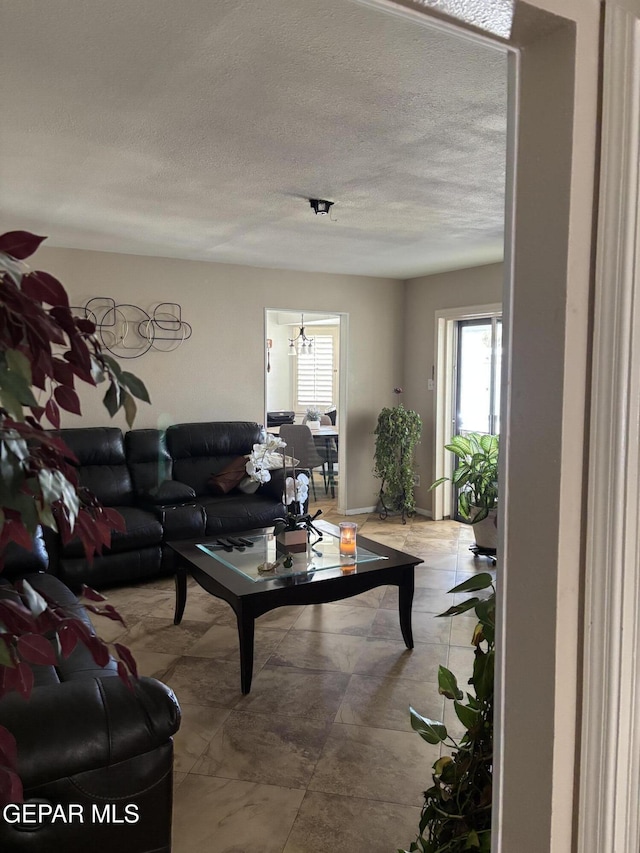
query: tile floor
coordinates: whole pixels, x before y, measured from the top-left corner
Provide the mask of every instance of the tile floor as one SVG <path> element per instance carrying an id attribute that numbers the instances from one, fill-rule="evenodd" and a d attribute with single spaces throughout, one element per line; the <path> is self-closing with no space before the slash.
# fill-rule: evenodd
<path id="1" fill-rule="evenodd" d="M 397 518 L 382 521 L 374 515 L 355 517 L 365 535 L 421 557 L 425 563 L 417 568 L 413 614 L 414 650 L 406 650 L 399 630 L 396 589 L 383 587 L 335 604 L 282 608 L 261 617 L 256 626 L 254 679 L 250 695 L 242 696 L 239 687 L 238 641 L 233 611 L 191 582 L 183 624 L 173 626 L 174 593 L 171 579 L 107 592 L 127 621 L 127 629 L 100 619 L 99 632 L 107 639 L 117 639 L 132 648 L 142 674 L 160 678 L 174 689 L 183 709 L 183 724 L 175 740 L 174 853 L 337 853 L 392 853 L 415 838 L 422 798 L 438 748 L 429 746 L 410 729 L 409 705 L 456 728 L 436 687 L 438 664 L 449 665 L 462 683 L 468 678 L 473 657 L 469 643 L 475 621 L 468 615 L 445 620 L 434 617 L 454 602 L 446 591 L 473 573 L 492 568 L 485 558 L 474 558 L 468 549 L 474 537 L 468 526 L 416 517 L 403 526 Z M 333 503 L 322 504 L 326 520 L 338 522 Z"/>

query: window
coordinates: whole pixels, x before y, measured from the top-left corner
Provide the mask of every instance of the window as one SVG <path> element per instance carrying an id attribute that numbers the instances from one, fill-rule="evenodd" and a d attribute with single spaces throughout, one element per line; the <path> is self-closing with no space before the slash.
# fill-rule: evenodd
<path id="1" fill-rule="evenodd" d="M 317 406 L 322 410 L 329 407 L 337 401 L 338 353 L 338 328 L 308 327 L 305 332 L 314 339 L 312 355 L 295 356 L 295 368 L 293 372 L 295 409 L 298 414 L 304 415 L 308 406 Z"/>

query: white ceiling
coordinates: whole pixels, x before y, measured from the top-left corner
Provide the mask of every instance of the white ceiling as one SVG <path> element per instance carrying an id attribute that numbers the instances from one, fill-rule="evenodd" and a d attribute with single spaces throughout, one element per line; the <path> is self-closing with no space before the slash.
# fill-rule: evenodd
<path id="1" fill-rule="evenodd" d="M 0 225 L 49 235 L 48 245 L 294 269 L 407 278 L 429 272 L 492 262 L 502 258 L 506 119 L 506 56 L 500 53 L 345 0 L 113 0 L 2 0 L 0 7 L 0 74 L 2 78 L 0 141 Z M 308 204 L 310 196 L 334 200 L 331 217 L 315 215 Z"/>

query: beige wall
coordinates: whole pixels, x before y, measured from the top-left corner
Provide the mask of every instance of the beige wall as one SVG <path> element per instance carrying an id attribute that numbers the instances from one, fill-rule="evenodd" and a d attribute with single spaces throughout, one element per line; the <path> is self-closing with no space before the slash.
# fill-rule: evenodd
<path id="1" fill-rule="evenodd" d="M 32 265 L 57 275 L 68 290 L 73 304 L 83 304 L 92 296 L 110 296 L 118 302 L 132 302 L 148 310 L 161 301 L 180 302 L 183 318 L 193 326 L 193 336 L 178 349 L 170 353 L 152 352 L 123 364 L 146 383 L 153 405 L 140 405 L 136 427 L 146 427 L 204 420 L 248 419 L 262 422 L 264 409 L 264 308 L 347 312 L 350 344 L 342 365 L 347 372 L 348 416 L 340 426 L 345 429 L 348 452 L 345 501 L 347 509 L 374 506 L 378 486 L 372 474 L 373 434 L 379 410 L 390 402 L 392 388 L 402 381 L 402 337 L 403 283 L 389 279 L 306 273 L 44 247 L 32 258 Z M 99 401 L 101 395 L 88 388 L 82 390 L 83 425 L 105 425 L 109 420 Z M 68 415 L 62 426 L 78 425 L 78 418 Z M 124 418 L 119 414 L 113 423 L 125 428 Z"/>
<path id="2" fill-rule="evenodd" d="M 267 378 L 266 410 L 268 411 L 292 409 L 292 370 L 294 358 L 289 357 L 288 337 L 293 334 L 290 327 L 273 322 L 273 314 L 267 316 L 267 336 L 272 339 L 273 344 L 270 358 L 271 370 Z"/>
<path id="3" fill-rule="evenodd" d="M 435 416 L 435 392 L 427 390 L 427 382 L 431 377 L 436 355 L 435 315 L 438 310 L 502 302 L 504 272 L 502 263 L 483 266 L 421 277 L 407 281 L 405 288 L 405 301 L 404 404 L 418 412 L 423 420 L 422 440 L 416 452 L 417 471 L 421 479 L 421 486 L 416 490 L 417 506 L 422 510 L 431 511 L 433 494 L 427 490 L 433 479 Z"/>

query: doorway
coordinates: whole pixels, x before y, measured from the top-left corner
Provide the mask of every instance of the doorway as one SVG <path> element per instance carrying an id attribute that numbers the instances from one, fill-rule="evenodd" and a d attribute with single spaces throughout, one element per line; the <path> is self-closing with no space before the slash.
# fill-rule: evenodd
<path id="1" fill-rule="evenodd" d="M 455 401 L 453 417 L 453 435 L 465 435 L 471 433 L 498 435 L 500 424 L 500 393 L 502 350 L 502 317 L 494 315 L 455 321 L 455 355 L 453 375 L 453 397 Z M 452 487 L 450 515 L 458 521 L 465 521 L 459 510 L 459 488 Z"/>
<path id="2" fill-rule="evenodd" d="M 455 457 L 444 448 L 454 435 L 471 431 L 498 434 L 500 427 L 500 398 L 502 355 L 502 307 L 499 303 L 444 309 L 436 313 L 436 348 L 435 383 L 436 391 L 434 479 L 452 476 Z M 447 516 L 457 519 L 457 496 L 449 479 L 441 488 L 434 491 L 433 520 L 440 520 Z"/>
<path id="3" fill-rule="evenodd" d="M 502 321 L 500 316 L 489 316 L 482 318 L 460 320 L 456 322 L 456 358 L 454 375 L 455 391 L 454 435 L 472 432 L 499 435 L 500 417 L 500 379 L 502 347 Z"/>
<path id="4" fill-rule="evenodd" d="M 269 414 L 289 412 L 297 424 L 305 422 L 308 409 L 315 409 L 330 420 L 338 435 L 331 438 L 331 488 L 327 496 L 335 499 L 338 510 L 342 509 L 346 492 L 345 466 L 346 438 L 346 376 L 344 368 L 346 348 L 347 314 L 288 309 L 265 309 L 265 390 L 264 423 L 269 424 Z"/>

